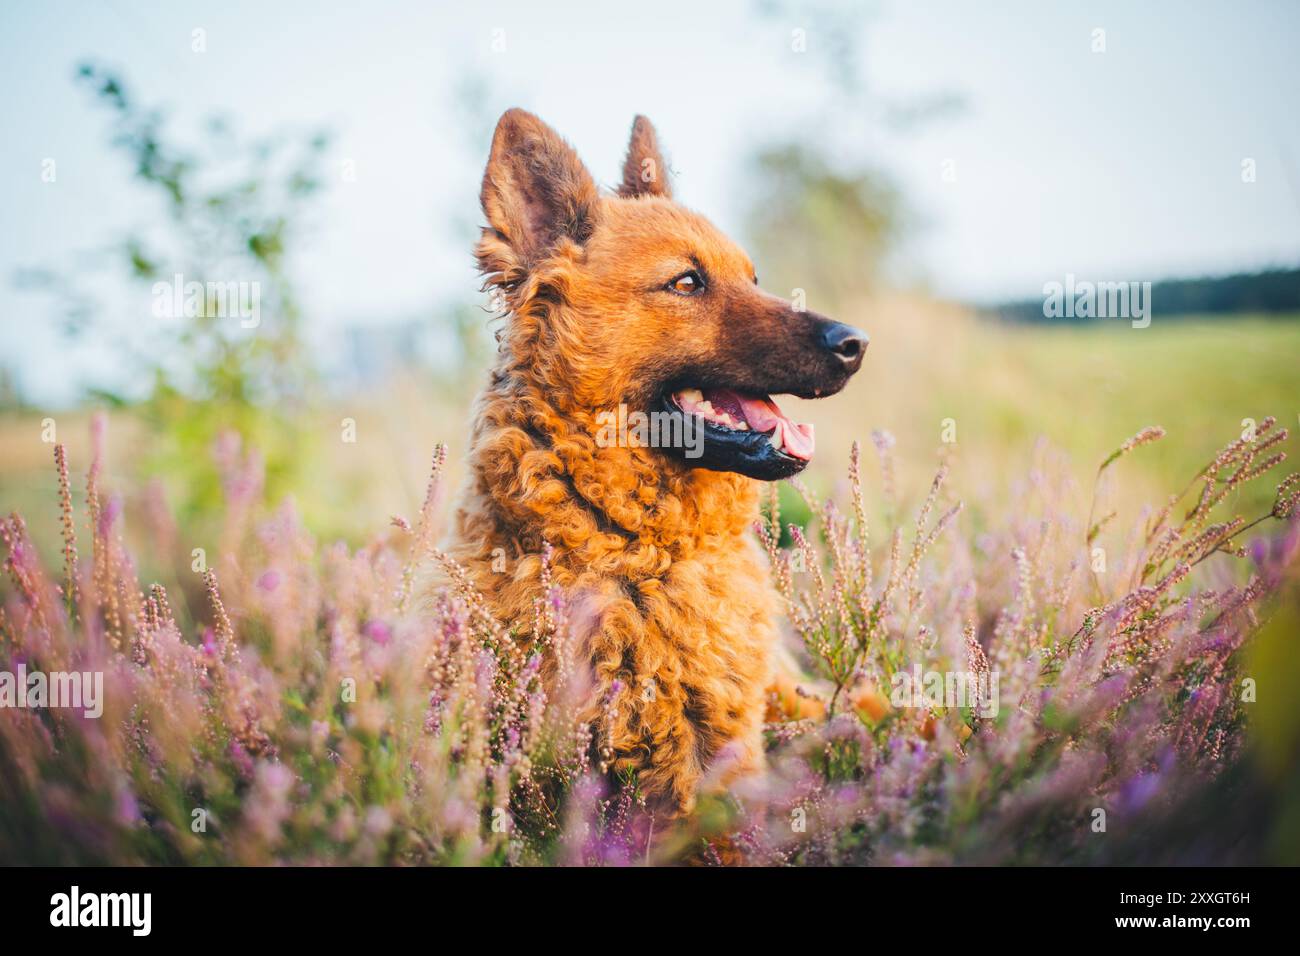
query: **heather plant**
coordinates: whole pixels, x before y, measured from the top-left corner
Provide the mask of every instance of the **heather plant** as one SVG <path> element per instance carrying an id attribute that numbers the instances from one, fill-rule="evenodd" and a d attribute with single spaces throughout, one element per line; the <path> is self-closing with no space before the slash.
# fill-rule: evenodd
<path id="1" fill-rule="evenodd" d="M 7 707 L 0 714 L 0 857 L 11 862 L 268 863 L 272 862 L 441 863 L 529 862 L 542 847 L 563 847 L 567 837 L 557 796 L 592 773 L 589 728 L 573 726 L 569 675 L 581 675 L 564 640 L 563 608 L 553 595 L 539 595 L 536 631 L 526 637 L 506 633 L 464 589 L 425 601 L 412 599 L 413 561 L 426 546 L 444 450 L 436 452 L 429 495 L 415 525 L 397 519 L 395 534 L 357 552 L 316 545 L 289 503 L 255 521 L 261 478 L 259 458 L 225 446 L 220 456 L 226 512 L 220 569 L 202 572 L 206 606 L 184 616 L 163 587 L 141 588 L 121 542 L 120 503 L 101 494 L 98 451 L 86 478 L 91 560 L 80 561 L 64 449 L 56 449 L 65 543 L 63 574 L 45 574 L 18 515 L 0 527 L 11 585 L 0 622 L 0 662 L 7 671 L 103 672 L 106 704 L 99 720 L 66 709 Z M 543 648 L 565 662 L 550 697 L 539 680 Z M 533 825 L 518 834 L 511 809 Z"/>
<path id="2" fill-rule="evenodd" d="M 774 735 L 771 779 L 742 806 L 744 849 L 753 861 L 810 863 L 1100 862 L 1120 853 L 1107 832 L 1134 837 L 1153 820 L 1179 811 L 1182 796 L 1205 788 L 1241 755 L 1251 685 L 1238 652 L 1258 626 L 1262 601 L 1281 584 L 1300 544 L 1296 521 L 1300 475 L 1283 479 L 1271 510 L 1248 524 L 1240 516 L 1212 523 L 1216 507 L 1244 483 L 1263 477 L 1286 457 L 1274 449 L 1288 437 L 1271 417 L 1220 451 L 1183 492 L 1137 522 L 1127 549 L 1107 563 L 1105 550 L 1095 545 L 1114 512 L 1080 526 L 1064 503 L 1071 483 L 1043 454 L 1026 483 L 1011 490 L 1014 511 L 971 540 L 943 536 L 962 506 L 958 502 L 930 524 L 947 472 L 941 468 L 908 536 L 894 527 L 877 577 L 862 504 L 858 448 L 852 452 L 851 513 L 810 500 L 825 557 L 794 527 L 795 549 L 777 548 L 778 512 L 774 495 L 761 534 L 792 624 L 824 686 L 825 718 L 782 725 Z M 1213 587 L 1185 586 L 1194 568 L 1217 553 L 1250 561 L 1241 583 Z M 960 701 L 897 693 L 915 672 L 957 678 L 967 692 Z M 1165 434 L 1151 427 L 1126 442 L 1099 467 L 1099 481 L 1120 458 Z M 1286 525 L 1275 540 L 1260 539 L 1248 550 L 1236 543 L 1244 532 L 1272 518 Z M 890 437 L 877 433 L 884 489 L 891 494 Z M 942 559 L 926 562 L 926 554 L 945 541 Z M 1190 506 L 1179 516 L 1183 501 L 1199 487 Z"/>
<path id="3" fill-rule="evenodd" d="M 1248 705 L 1240 651 L 1296 554 L 1300 476 L 1286 477 L 1266 518 L 1280 522 L 1276 536 L 1243 543 L 1258 523 L 1217 516 L 1234 490 L 1275 468 L 1285 433 L 1271 419 L 1222 450 L 1179 496 L 1137 519 L 1123 547 L 1104 548 L 1116 516 L 1094 517 L 1120 458 L 1163 433 L 1144 430 L 1101 466 L 1092 517 L 1076 519 L 1068 467 L 1041 448 L 1007 515 L 983 512 L 966 535 L 942 468 L 915 515 L 873 545 L 856 447 L 844 508 L 799 486 L 813 521 L 783 526 L 775 494 L 758 529 L 810 677 L 773 692 L 767 772 L 707 797 L 686 821 L 657 820 L 644 809 L 633 778 L 611 778 L 601 725 L 582 722 L 593 688 L 574 634 L 584 633 L 583 606 L 542 581 L 530 627 L 509 629 L 494 619 L 462 570 L 435 546 L 445 448 L 437 448 L 423 508 L 362 549 L 316 543 L 289 502 L 264 512 L 260 459 L 228 438 L 216 454 L 225 505 L 220 543 L 192 589 L 140 583 L 123 539 L 121 498 L 103 489 L 102 439 L 87 466 L 84 511 L 77 509 L 66 450 L 56 445 L 51 498 L 62 510 L 63 544 L 55 570 L 46 570 L 17 514 L 0 524 L 7 576 L 0 613 L 0 672 L 103 673 L 102 716 L 77 708 L 0 706 L 0 861 L 54 863 L 622 864 L 677 861 L 743 863 L 1099 862 L 1116 857 L 1140 829 L 1179 814 L 1184 796 L 1209 787 L 1242 756 Z M 874 435 L 887 515 L 904 513 L 893 486 L 892 439 Z M 920 675 L 958 676 L 956 695 L 920 696 Z M 437 566 L 447 587 L 426 587 L 427 566 Z M 1242 562 L 1235 574 L 1213 562 Z"/>

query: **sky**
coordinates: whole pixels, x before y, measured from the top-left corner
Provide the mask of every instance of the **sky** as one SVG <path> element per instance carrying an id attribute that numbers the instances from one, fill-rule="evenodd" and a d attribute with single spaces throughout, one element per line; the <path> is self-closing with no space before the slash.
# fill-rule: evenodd
<path id="1" fill-rule="evenodd" d="M 13 273 L 28 266 L 75 265 L 159 212 L 110 143 L 107 113 L 72 79 L 76 64 L 87 59 L 118 68 L 139 97 L 164 109 L 177 136 L 197 142 L 205 117 L 222 113 L 249 135 L 327 127 L 335 133 L 328 169 L 355 173 L 332 181 L 294 263 L 315 340 L 329 342 L 342 327 L 403 321 L 474 296 L 478 287 L 462 225 L 479 220 L 476 191 L 490 131 L 475 136 L 459 118 L 457 91 L 472 77 L 483 83 L 492 115 L 517 104 L 537 113 L 573 143 L 599 182 L 616 182 L 633 114 L 651 116 L 670 155 L 677 197 L 741 237 L 746 162 L 759 144 L 780 136 L 824 136 L 844 162 L 877 166 L 897 181 L 917 224 L 897 257 L 901 276 L 921 279 L 942 295 L 977 302 L 1038 297 L 1044 283 L 1071 274 L 1097 280 L 1138 280 L 1294 265 L 1300 258 L 1299 2 L 882 2 L 846 24 L 836 3 L 776 5 L 772 0 L 635 3 L 168 2 L 52 2 L 0 4 L 0 221 L 0 358 L 37 402 L 70 401 L 86 384 L 120 385 L 121 373 L 103 339 L 70 343 L 58 334 L 50 300 L 14 287 Z M 878 120 L 888 108 L 938 97 L 959 101 L 960 109 L 908 130 Z M 832 80 L 833 52 L 844 42 L 856 50 L 860 74 L 850 92 Z M 113 335 L 147 342 L 148 302 L 128 305 Z M 57 160 L 57 181 L 42 181 L 42 163 Z M 205 51 L 192 49 L 195 29 L 204 30 Z M 1243 182 L 1242 163 L 1253 162 L 1254 182 Z"/>

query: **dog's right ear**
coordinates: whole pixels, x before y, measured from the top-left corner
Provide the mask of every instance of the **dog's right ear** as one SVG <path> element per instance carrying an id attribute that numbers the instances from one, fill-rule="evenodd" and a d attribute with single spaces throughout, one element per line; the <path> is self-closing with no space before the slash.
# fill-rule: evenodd
<path id="1" fill-rule="evenodd" d="M 672 199 L 668 165 L 663 156 L 656 131 L 648 118 L 638 114 L 634 120 L 623 170 L 623 179 L 617 193 L 625 198 L 649 195 Z"/>
<path id="2" fill-rule="evenodd" d="M 479 245 L 478 256 L 483 272 L 499 274 L 497 281 L 508 283 L 540 261 L 566 239 L 581 245 L 589 238 L 594 228 L 599 196 L 597 186 L 573 149 L 553 130 L 530 112 L 515 108 L 502 115 L 496 128 L 480 194 L 482 207 L 489 224 Z"/>

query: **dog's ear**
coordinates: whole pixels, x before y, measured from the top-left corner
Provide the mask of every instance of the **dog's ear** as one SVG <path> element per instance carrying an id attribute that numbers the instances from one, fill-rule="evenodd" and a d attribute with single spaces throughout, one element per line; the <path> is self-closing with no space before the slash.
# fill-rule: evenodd
<path id="1" fill-rule="evenodd" d="M 619 195 L 626 198 L 645 195 L 653 195 L 671 199 L 671 188 L 668 176 L 668 166 L 661 152 L 656 131 L 650 121 L 644 115 L 637 115 L 633 122 L 627 156 L 624 163 L 622 183 L 618 191 Z"/>
<path id="2" fill-rule="evenodd" d="M 479 198 L 493 234 L 481 243 L 480 260 L 486 272 L 511 272 L 513 267 L 526 270 L 555 248 L 564 237 L 582 245 L 593 231 L 599 196 L 595 182 L 574 151 L 558 134 L 534 115 L 520 109 L 510 109 L 498 120 Z M 514 256 L 495 255 L 485 261 L 482 247 L 490 237 L 505 245 Z"/>

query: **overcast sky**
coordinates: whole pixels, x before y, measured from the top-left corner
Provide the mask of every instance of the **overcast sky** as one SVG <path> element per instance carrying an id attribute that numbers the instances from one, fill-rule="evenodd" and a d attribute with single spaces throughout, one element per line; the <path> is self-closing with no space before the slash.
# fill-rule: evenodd
<path id="1" fill-rule="evenodd" d="M 357 181 L 333 183 L 317 217 L 319 228 L 296 261 L 314 331 L 425 314 L 433 304 L 473 296 L 478 284 L 452 223 L 477 218 L 476 182 L 488 143 L 467 149 L 453 91 L 469 75 L 487 81 L 493 111 L 519 104 L 539 114 L 572 141 L 600 181 L 615 181 L 633 113 L 653 118 L 678 174 L 677 197 L 736 232 L 745 200 L 744 164 L 758 142 L 819 117 L 840 154 L 879 165 L 895 177 L 922 224 L 899 261 L 944 294 L 975 300 L 1036 296 L 1052 278 L 1143 279 L 1294 264 L 1300 260 L 1300 56 L 1300 2 L 896 2 L 879 4 L 856 30 L 867 98 L 848 99 L 828 80 L 829 20 L 794 8 L 760 16 L 754 2 L 502 3 L 57 2 L 0 6 L 0 122 L 0 351 L 35 399 L 59 401 L 87 382 L 113 383 L 111 355 L 101 340 L 70 349 L 54 334 L 49 301 L 11 288 L 17 267 L 66 263 L 155 214 L 108 141 L 106 113 L 71 76 L 83 58 L 120 67 L 141 100 L 167 107 L 177 132 L 195 137 L 205 116 L 219 111 L 253 134 L 326 125 L 337 133 L 331 163 L 352 162 Z M 940 95 L 959 95 L 965 108 L 909 133 L 861 120 L 864 108 Z M 56 158 L 57 182 L 42 182 L 41 163 Z M 795 29 L 807 30 L 806 53 L 791 49 Z M 205 30 L 206 53 L 191 50 L 195 28 Z M 1241 181 L 1245 159 L 1254 160 L 1256 182 Z M 1093 52 L 1098 29 L 1104 30 L 1105 52 Z"/>

